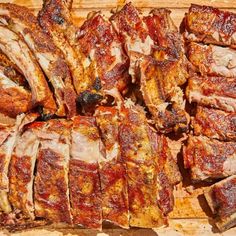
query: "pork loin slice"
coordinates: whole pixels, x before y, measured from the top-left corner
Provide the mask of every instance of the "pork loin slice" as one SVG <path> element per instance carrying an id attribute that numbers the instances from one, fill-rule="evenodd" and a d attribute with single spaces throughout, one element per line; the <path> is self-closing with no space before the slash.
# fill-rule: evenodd
<path id="1" fill-rule="evenodd" d="M 129 228 L 129 221 L 128 188 L 126 170 L 125 166 L 121 159 L 120 152 L 120 147 L 118 138 L 119 120 L 119 113 L 117 107 L 105 107 L 101 106 L 97 108 L 95 113 L 97 124 L 101 132 L 101 137 L 105 147 L 106 151 L 106 157 L 99 161 L 99 171 L 101 184 L 102 196 L 102 208 L 103 220 L 109 221 L 123 228 Z"/>
<path id="2" fill-rule="evenodd" d="M 29 9 L 13 4 L 6 4 L 2 3 L 0 6 L 0 22 L 4 25 L 22 36 L 25 41 L 27 45 L 33 52 L 39 64 L 45 73 L 51 84 L 54 90 L 54 93 L 57 105 L 58 106 L 56 114 L 59 116 L 65 116 L 68 110 L 68 116 L 71 117 L 75 115 L 76 111 L 75 92 L 72 84 L 72 80 L 69 69 L 63 57 L 63 54 L 57 48 L 54 44 L 52 38 L 45 34 L 41 28 L 39 27 L 37 19 Z"/>
<path id="3" fill-rule="evenodd" d="M 223 142 L 205 137 L 206 136 L 194 136 L 190 135 L 188 139 L 187 147 L 186 145 L 183 150 L 185 168 L 189 168 L 191 172 L 191 176 L 194 181 L 207 180 L 216 179 L 225 177 L 236 174 L 236 142 Z"/>
<path id="4" fill-rule="evenodd" d="M 185 30 L 184 35 L 187 40 L 190 41 L 209 43 L 220 45 L 227 46 L 234 48 L 236 47 L 236 14 L 231 12 L 225 11 L 220 10 L 216 8 L 208 6 L 202 6 L 194 4 L 191 4 L 191 6 L 183 21 Z"/>
<path id="5" fill-rule="evenodd" d="M 220 231 L 224 231 L 236 225 L 236 175 L 227 178 L 211 186 L 204 191 L 204 194 L 214 216 L 215 223 L 218 228 Z"/>
<path id="6" fill-rule="evenodd" d="M 102 203 L 98 163 L 99 159 L 103 158 L 102 145 L 98 130 L 96 126 L 94 117 L 78 116 L 73 118 L 73 127 L 71 133 L 71 157 L 69 167 L 69 183 L 71 207 L 73 218 L 73 223 L 77 225 L 81 225 L 87 228 L 98 229 L 102 229 Z"/>
<path id="7" fill-rule="evenodd" d="M 25 43 L 17 34 L 10 30 L 6 27 L 0 25 L 0 48 L 3 52 L 3 53 L 7 55 L 10 60 L 18 66 L 24 75 L 28 82 L 32 93 L 32 103 L 35 105 L 43 105 L 49 113 L 55 113 L 56 105 L 51 92 L 49 88 L 46 80 L 35 58 Z"/>
<path id="8" fill-rule="evenodd" d="M 52 222 L 57 223 L 62 222 L 71 224 L 72 220 L 72 217 L 70 213 L 70 208 L 68 178 L 70 151 L 70 124 L 64 120 L 51 120 L 47 122 L 36 122 L 31 125 L 31 130 L 36 134 L 40 141 L 40 145 L 37 157 L 36 176 L 35 178 L 34 191 L 35 216 L 40 217 Z"/>
<path id="9" fill-rule="evenodd" d="M 121 123 L 119 127 L 119 139 L 122 162 L 125 164 L 127 172 L 128 188 L 129 205 L 130 219 L 130 226 L 149 228 L 160 227 L 167 224 L 167 220 L 158 205 L 158 195 L 159 191 L 158 182 L 158 175 L 159 171 L 157 161 L 157 155 L 156 150 L 153 149 L 152 141 L 150 137 L 151 128 L 148 126 L 144 110 L 139 106 L 135 106 L 132 102 L 128 100 L 120 107 L 121 117 Z"/>
<path id="10" fill-rule="evenodd" d="M 201 73 L 201 75 L 210 75 L 230 77 L 236 77 L 236 52 L 234 49 L 223 47 L 212 45 L 205 45 L 192 42 L 192 43 L 189 44 L 187 54 L 190 61 L 195 67 L 196 71 Z"/>
<path id="11" fill-rule="evenodd" d="M 23 218 L 28 218 L 34 220 L 35 217 L 34 212 L 33 189 L 34 173 L 34 169 L 39 145 L 39 141 L 34 133 L 30 130 L 26 130 L 17 140 L 11 159 L 9 171 L 9 179 L 10 185 L 9 200 L 14 210 L 16 210 L 18 214 L 23 214 Z"/>
<path id="12" fill-rule="evenodd" d="M 236 112 L 236 78 L 216 77 L 212 77 L 206 76 L 202 77 L 198 76 L 195 76 L 190 78 L 188 82 L 188 86 L 186 90 L 186 95 L 190 103 L 195 102 L 201 105 L 206 106 L 217 108 L 229 112 Z"/>
<path id="13" fill-rule="evenodd" d="M 224 141 L 236 141 L 236 112 L 231 112 L 233 113 L 225 112 L 220 110 L 199 106 L 197 108 L 197 112 L 195 116 L 192 121 L 192 125 L 194 130 L 194 134 L 197 135 L 204 135 L 210 138 L 213 138 L 218 139 Z"/>

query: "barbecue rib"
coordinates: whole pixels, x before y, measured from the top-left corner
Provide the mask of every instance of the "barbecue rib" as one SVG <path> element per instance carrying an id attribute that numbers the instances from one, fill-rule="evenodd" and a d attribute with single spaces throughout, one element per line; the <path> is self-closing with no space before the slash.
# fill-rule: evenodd
<path id="1" fill-rule="evenodd" d="M 34 193 L 35 217 L 41 217 L 53 222 L 60 222 L 71 223 L 72 219 L 70 212 L 70 207 L 68 183 L 69 160 L 70 156 L 70 141 L 69 143 L 70 136 L 69 131 L 70 127 L 68 122 L 64 120 L 51 120 L 47 122 L 36 122 L 31 125 L 30 128 L 36 135 L 40 141 L 40 146 L 37 157 L 36 176 L 34 186 Z"/>
<path id="2" fill-rule="evenodd" d="M 210 45 L 204 45 L 193 42 L 189 44 L 188 49 L 188 58 L 190 61 L 195 67 L 196 71 L 201 73 L 201 75 L 212 75 L 230 77 L 236 77 L 236 51 L 233 49 L 218 46 Z"/>
<path id="3" fill-rule="evenodd" d="M 236 142 L 223 142 L 205 137 L 206 136 L 192 136 L 190 135 L 188 139 L 188 144 L 185 146 L 183 151 L 185 168 L 190 169 L 191 173 L 192 179 L 197 181 L 202 180 L 221 178 L 236 174 Z"/>
<path id="4" fill-rule="evenodd" d="M 205 197 L 210 207 L 212 212 L 215 216 L 215 223 L 217 227 L 218 227 L 220 231 L 224 231 L 236 225 L 236 175 L 234 175 L 219 182 L 211 186 L 206 190 L 204 192 Z"/>
<path id="5" fill-rule="evenodd" d="M 192 102 L 196 102 L 201 105 L 208 106 L 221 109 L 225 111 L 232 112 L 236 112 L 236 82 L 235 78 L 217 77 L 206 77 L 194 76 L 189 79 L 188 84 L 186 91 L 186 95 L 190 103 Z"/>
<path id="6" fill-rule="evenodd" d="M 184 19 L 184 23 L 185 31 L 184 35 L 187 40 L 191 41 L 209 43 L 215 44 L 219 45 L 230 46 L 235 49 L 236 45 L 236 14 L 234 13 L 219 10 L 219 9 L 208 6 L 201 6 L 192 4 L 189 10 Z"/>
<path id="7" fill-rule="evenodd" d="M 229 113 L 219 110 L 198 106 L 197 108 L 197 112 L 194 119 L 192 121 L 192 125 L 194 130 L 194 134 L 197 135 L 204 135 L 210 138 L 213 138 L 225 141 L 236 141 L 236 112 L 230 113 Z"/>
<path id="8" fill-rule="evenodd" d="M 73 124 L 71 136 L 71 157 L 69 165 L 69 183 L 71 207 L 71 210 L 73 218 L 73 223 L 76 225 L 81 225 L 87 228 L 101 229 L 102 225 L 102 204 L 98 164 L 99 159 L 103 159 L 102 145 L 98 130 L 96 126 L 94 117 L 78 116 L 73 118 Z"/>
<path id="9" fill-rule="evenodd" d="M 54 101 L 53 96 L 49 88 L 43 73 L 38 65 L 36 60 L 31 52 L 23 40 L 21 40 L 19 36 L 15 33 L 4 26 L 0 26 L 0 48 L 8 57 L 13 63 L 17 65 L 24 75 L 28 82 L 32 92 L 32 101 L 33 105 L 41 105 L 45 108 L 48 113 L 55 113 L 56 105 Z"/>
<path id="10" fill-rule="evenodd" d="M 102 140 L 104 144 L 106 152 L 106 158 L 99 161 L 99 169 L 101 185 L 102 195 L 102 202 L 103 220 L 106 220 L 116 224 L 117 225 L 124 228 L 129 228 L 128 194 L 128 190 L 125 166 L 123 164 L 120 155 L 120 146 L 118 140 L 119 118 L 119 113 L 117 108 L 113 107 L 103 107 L 101 106 L 97 108 L 95 113 L 96 117 L 97 124 L 100 130 Z"/>
<path id="11" fill-rule="evenodd" d="M 56 114 L 59 116 L 65 116 L 67 111 L 70 118 L 76 114 L 75 94 L 72 83 L 69 69 L 65 61 L 61 52 L 57 49 L 52 40 L 49 36 L 42 31 L 38 24 L 37 19 L 29 10 L 29 9 L 12 4 L 6 4 L 2 3 L 0 6 L 0 22 L 4 25 L 22 36 L 28 46 L 34 54 L 38 62 L 48 78 L 51 84 L 54 89 L 55 98 L 58 106 Z"/>

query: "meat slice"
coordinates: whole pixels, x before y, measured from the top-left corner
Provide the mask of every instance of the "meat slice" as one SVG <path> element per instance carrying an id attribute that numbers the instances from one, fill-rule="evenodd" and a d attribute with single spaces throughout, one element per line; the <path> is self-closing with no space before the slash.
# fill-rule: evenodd
<path id="1" fill-rule="evenodd" d="M 185 32 L 184 35 L 187 40 L 191 41 L 209 43 L 215 44 L 219 45 L 230 46 L 235 49 L 236 45 L 236 14 L 231 12 L 223 11 L 219 10 L 219 9 L 208 6 L 203 6 L 192 4 L 189 10 L 184 19 Z"/>
<path id="2" fill-rule="evenodd" d="M 229 177 L 213 185 L 206 189 L 204 192 L 205 197 L 215 217 L 214 216 L 215 223 L 218 228 L 220 231 L 224 231 L 236 225 L 236 175 Z"/>
<path id="3" fill-rule="evenodd" d="M 8 199 L 9 187 L 9 180 L 8 176 L 9 170 L 9 166 L 14 148 L 16 142 L 18 138 L 19 134 L 25 125 L 31 122 L 36 119 L 38 115 L 36 114 L 28 114 L 26 115 L 22 114 L 18 116 L 17 115 L 16 123 L 12 126 L 2 126 L 0 129 L 0 138 L 1 136 L 0 143 L 0 176 L 0 206 L 1 210 L 5 213 L 10 213 L 11 209 L 11 207 L 10 203 Z"/>
<path id="4" fill-rule="evenodd" d="M 188 127 L 189 118 L 188 114 L 184 111 L 185 103 L 183 99 L 183 93 L 181 89 L 176 82 L 176 76 L 178 76 L 178 69 L 175 64 L 170 61 L 162 62 L 158 62 L 154 61 L 151 57 L 143 57 L 140 61 L 140 78 L 141 90 L 145 104 L 146 104 L 150 112 L 155 123 L 156 127 L 160 132 L 167 133 L 173 131 L 186 131 Z"/>
<path id="5" fill-rule="evenodd" d="M 51 120 L 47 122 L 36 122 L 31 125 L 30 128 L 40 140 L 40 146 L 37 157 L 36 176 L 35 178 L 34 191 L 35 216 L 40 217 L 55 223 L 61 222 L 68 223 L 72 223 L 72 217 L 70 213 L 69 188 L 68 187 L 68 177 L 70 153 L 70 124 L 64 120 Z"/>
<path id="6" fill-rule="evenodd" d="M 101 135 L 106 151 L 106 158 L 99 161 L 99 169 L 101 185 L 102 195 L 102 202 L 103 220 L 109 221 L 121 227 L 125 228 L 129 228 L 128 189 L 126 171 L 125 166 L 121 159 L 120 152 L 120 147 L 118 139 L 119 119 L 119 113 L 117 107 L 103 107 L 101 106 L 97 108 L 95 113 L 96 117 L 97 124 L 100 130 Z"/>
<path id="7" fill-rule="evenodd" d="M 119 140 L 121 151 L 121 156 L 122 160 L 125 164 L 127 172 L 129 205 L 130 219 L 130 226 L 138 227 L 151 228 L 163 226 L 167 223 L 165 216 L 158 206 L 158 194 L 159 190 L 158 183 L 158 175 L 157 177 L 158 170 L 156 150 L 153 149 L 153 145 L 151 143 L 150 135 L 152 131 L 150 127 L 148 126 L 144 110 L 140 106 L 136 106 L 128 100 L 121 107 L 121 123 L 119 127 Z"/>
<path id="8" fill-rule="evenodd" d="M 223 47 L 212 45 L 204 45 L 193 42 L 189 44 L 188 49 L 188 57 L 190 61 L 195 67 L 196 71 L 200 72 L 202 76 L 203 75 L 211 75 L 229 77 L 236 77 L 236 52 L 234 49 Z"/>
<path id="9" fill-rule="evenodd" d="M 28 218 L 34 220 L 35 217 L 34 212 L 33 189 L 34 174 L 34 170 L 38 149 L 39 145 L 39 141 L 34 133 L 30 130 L 26 130 L 17 140 L 11 159 L 9 171 L 9 181 L 10 183 L 9 200 L 12 206 L 15 211 L 19 211 L 18 214 L 23 214 L 23 218 Z"/>
<path id="10" fill-rule="evenodd" d="M 11 4 L 6 4 L 2 3 L 0 6 L 0 19 L 1 23 L 15 32 L 21 35 L 25 41 L 27 45 L 33 52 L 39 64 L 45 73 L 49 80 L 54 90 L 55 98 L 58 106 L 56 114 L 59 116 L 65 116 L 67 111 L 69 117 L 75 115 L 76 111 L 75 94 L 69 69 L 63 57 L 63 54 L 57 48 L 50 37 L 42 31 L 38 24 L 37 19 L 29 9 L 17 5 Z"/>
<path id="11" fill-rule="evenodd" d="M 198 106 L 197 108 L 197 112 L 192 122 L 192 125 L 194 129 L 194 134 L 197 135 L 204 135 L 210 138 L 214 138 L 225 141 L 236 141 L 236 112 L 234 112 L 230 113 L 215 109 L 208 108 L 206 107 Z"/>
<path id="12" fill-rule="evenodd" d="M 81 225 L 87 228 L 97 229 L 101 229 L 102 225 L 102 203 L 100 183 L 98 168 L 98 163 L 99 159 L 103 158 L 102 145 L 98 130 L 96 126 L 94 117 L 78 116 L 73 119 L 73 125 L 71 133 L 71 157 L 69 165 L 69 183 L 71 208 L 73 219 L 73 223 L 77 225 Z"/>
<path id="13" fill-rule="evenodd" d="M 201 105 L 206 106 L 217 108 L 229 112 L 236 112 L 236 78 L 216 77 L 211 77 L 203 76 L 205 77 L 198 76 L 194 76 L 189 79 L 188 84 L 186 91 L 186 95 L 190 103 L 192 102 L 196 102 Z"/>
<path id="14" fill-rule="evenodd" d="M 24 75 L 28 82 L 32 92 L 32 101 L 33 105 L 41 105 L 45 108 L 48 113 L 55 114 L 56 105 L 51 92 L 49 88 L 46 80 L 35 58 L 23 40 L 21 40 L 19 36 L 4 26 L 0 26 L 0 48 L 8 57 L 12 62 L 18 66 Z"/>
<path id="15" fill-rule="evenodd" d="M 183 151 L 185 168 L 190 169 L 192 179 L 195 181 L 213 179 L 221 178 L 236 174 L 236 142 L 223 142 L 205 137 L 206 136 L 193 136 L 189 135 L 187 146 L 185 146 Z"/>

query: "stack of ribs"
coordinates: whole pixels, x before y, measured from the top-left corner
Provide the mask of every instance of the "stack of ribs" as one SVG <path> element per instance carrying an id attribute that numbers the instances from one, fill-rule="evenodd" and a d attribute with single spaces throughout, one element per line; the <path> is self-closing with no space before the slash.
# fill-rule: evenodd
<path id="1" fill-rule="evenodd" d="M 191 178 L 195 181 L 219 179 L 227 178 L 213 185 L 205 195 L 211 209 L 216 218 L 216 225 L 222 231 L 227 229 L 235 225 L 235 198 L 236 194 L 235 189 L 236 184 L 235 180 L 236 168 L 236 69 L 236 53 L 235 49 L 236 41 L 236 15 L 233 13 L 221 11 L 212 7 L 192 5 L 185 17 L 183 22 L 184 34 L 187 46 L 187 57 L 192 64 L 194 72 L 193 76 L 189 79 L 186 94 L 189 103 L 195 102 L 197 106 L 191 125 L 193 129 L 193 133 L 189 135 L 188 141 L 183 151 L 185 167 L 191 170 Z"/>

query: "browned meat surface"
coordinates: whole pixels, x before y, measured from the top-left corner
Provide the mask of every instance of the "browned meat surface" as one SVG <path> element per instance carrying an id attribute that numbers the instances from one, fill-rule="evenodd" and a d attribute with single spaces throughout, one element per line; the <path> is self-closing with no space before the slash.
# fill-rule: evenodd
<path id="1" fill-rule="evenodd" d="M 192 102 L 196 102 L 201 105 L 206 106 L 217 108 L 225 111 L 232 112 L 236 111 L 236 78 L 216 77 L 207 77 L 195 76 L 190 78 L 188 82 L 188 86 L 186 90 L 186 95 L 190 103 Z"/>
<path id="2" fill-rule="evenodd" d="M 192 125 L 194 130 L 194 134 L 197 135 L 204 135 L 210 138 L 215 138 L 220 140 L 229 141 L 236 141 L 236 112 L 234 112 L 230 113 L 215 109 L 199 106 L 198 106 L 196 115 L 195 116 L 192 122 Z"/>
<path id="3" fill-rule="evenodd" d="M 236 175 L 234 175 L 223 180 L 211 186 L 206 190 L 205 191 L 205 197 L 215 217 L 215 223 L 217 227 L 218 227 L 220 231 L 224 231 L 236 225 Z"/>
<path id="4" fill-rule="evenodd" d="M 0 18 L 3 23 L 9 28 L 22 36 L 25 41 L 34 54 L 39 64 L 43 70 L 52 86 L 54 90 L 54 93 L 57 105 L 58 106 L 56 114 L 59 116 L 65 116 L 67 111 L 69 117 L 74 116 L 76 112 L 76 99 L 71 77 L 69 69 L 63 57 L 63 54 L 57 48 L 54 44 L 51 37 L 44 33 L 38 24 L 37 19 L 29 9 L 12 4 L 6 4 L 2 3 L 0 6 Z"/>
<path id="5" fill-rule="evenodd" d="M 218 46 L 210 45 L 204 45 L 193 42 L 189 44 L 188 49 L 188 58 L 190 61 L 195 67 L 196 71 L 201 73 L 201 75 L 210 75 L 230 77 L 236 77 L 236 51 L 233 49 Z"/>
<path id="6" fill-rule="evenodd" d="M 193 136 L 189 135 L 187 146 L 185 146 L 183 151 L 185 168 L 190 169 L 192 179 L 196 181 L 221 178 L 236 174 L 236 142 L 223 142 L 205 137 L 206 136 Z"/>
<path id="7" fill-rule="evenodd" d="M 219 9 L 208 6 L 203 6 L 192 4 L 189 10 L 184 19 L 185 29 L 185 33 L 184 35 L 187 40 L 191 41 L 209 43 L 215 44 L 219 45 L 230 46 L 234 48 L 236 47 L 236 14 L 231 12 L 223 11 L 219 10 Z"/>

